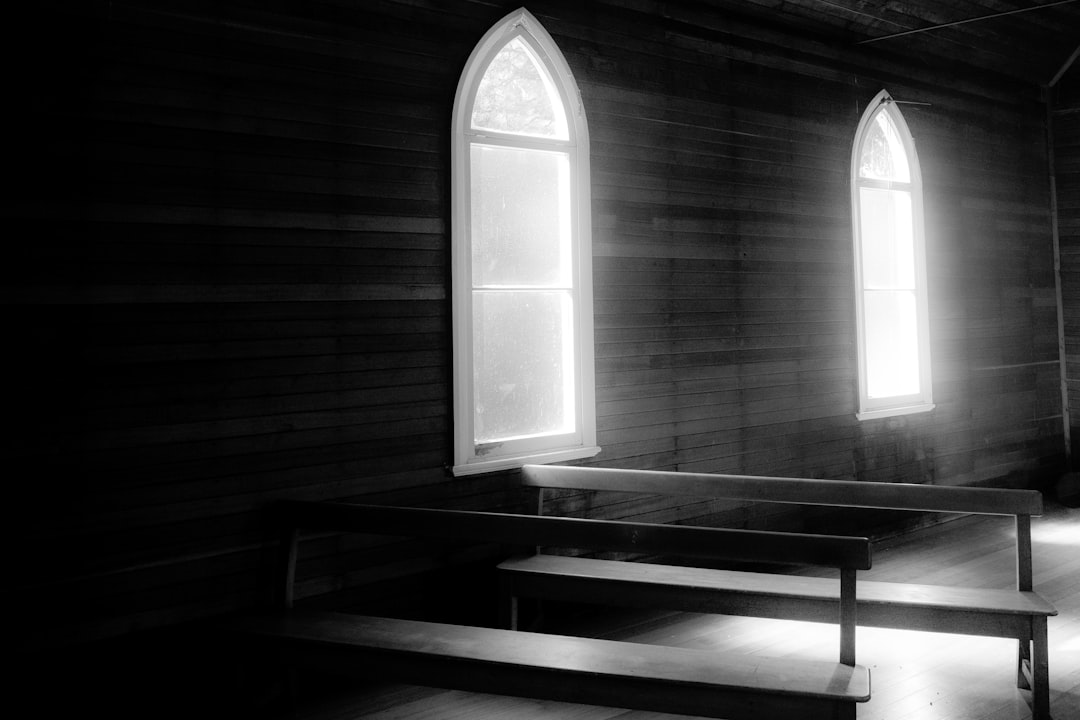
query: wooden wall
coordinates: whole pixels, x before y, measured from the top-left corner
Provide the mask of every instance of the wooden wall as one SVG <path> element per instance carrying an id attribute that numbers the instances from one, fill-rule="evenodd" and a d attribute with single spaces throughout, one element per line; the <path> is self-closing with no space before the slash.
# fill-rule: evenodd
<path id="1" fill-rule="evenodd" d="M 272 498 L 364 498 L 488 509 L 518 506 L 512 473 L 451 479 L 448 128 L 457 78 L 474 43 L 521 0 L 114 2 L 42 5 L 49 12 L 22 26 L 30 48 L 9 90 L 21 106 L 7 116 L 11 189 L 4 201 L 4 288 L 11 386 L 4 438 L 17 546 L 13 596 L 43 622 L 19 624 L 33 646 L 113 636 L 248 607 L 261 592 L 266 556 L 259 509 Z M 936 69 L 879 49 L 838 48 L 691 2 L 534 0 L 528 4 L 562 48 L 582 91 L 592 139 L 599 465 L 948 484 L 1030 486 L 1062 469 L 1063 441 L 1043 107 L 1038 90 Z M 930 414 L 860 423 L 856 419 L 848 170 L 851 141 L 864 106 L 883 86 L 900 101 L 918 145 L 925 183 L 936 410 Z M 718 514 L 731 523 L 781 527 L 771 515 L 700 504 L 678 508 L 571 497 L 570 510 L 589 504 L 596 514 L 688 520 Z M 385 553 L 359 544 L 347 556 L 385 580 L 438 564 L 422 552 Z M 324 564 L 302 587 L 309 596 L 359 581 Z M 309 553 L 339 548 L 330 538 Z"/>

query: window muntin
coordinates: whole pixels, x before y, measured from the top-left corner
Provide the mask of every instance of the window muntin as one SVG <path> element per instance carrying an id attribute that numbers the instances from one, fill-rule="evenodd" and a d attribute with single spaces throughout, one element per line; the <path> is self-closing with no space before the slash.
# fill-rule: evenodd
<path id="1" fill-rule="evenodd" d="M 892 98 L 884 91 L 876 97 L 861 120 L 852 154 L 852 193 L 855 258 L 859 383 L 859 418 L 865 419 L 926 411 L 933 408 L 920 171 L 912 137 Z"/>
<path id="2" fill-rule="evenodd" d="M 596 455 L 592 335 L 588 138 L 583 109 L 570 71 L 550 36 L 529 12 L 521 9 L 503 19 L 480 42 L 466 66 L 455 98 L 453 129 L 453 246 L 455 475 L 519 466 L 527 462 L 550 462 Z"/>

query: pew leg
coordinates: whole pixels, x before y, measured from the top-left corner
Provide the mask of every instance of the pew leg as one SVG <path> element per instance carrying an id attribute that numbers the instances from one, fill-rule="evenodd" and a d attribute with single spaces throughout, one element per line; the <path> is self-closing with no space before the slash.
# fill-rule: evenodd
<path id="1" fill-rule="evenodd" d="M 285 694 L 284 699 L 284 704 L 289 713 L 295 713 L 299 707 L 300 687 L 300 683 L 298 670 L 295 665 L 291 664 L 285 669 L 283 681 Z"/>
<path id="2" fill-rule="evenodd" d="M 506 629 L 517 630 L 519 623 L 519 600 L 517 595 L 513 591 L 512 582 L 504 577 L 500 583 L 499 600 L 498 604 L 499 622 L 499 626 Z"/>
<path id="3" fill-rule="evenodd" d="M 517 596 L 507 596 L 501 605 L 503 615 L 501 627 L 513 630 L 519 630 L 519 600 Z"/>
<path id="4" fill-rule="evenodd" d="M 1032 714 L 1033 720 L 1051 720 L 1049 701 L 1049 685 L 1048 668 L 1049 662 L 1048 645 L 1047 619 L 1044 615 L 1033 619 L 1033 635 L 1030 666 L 1031 672 Z"/>
<path id="5" fill-rule="evenodd" d="M 835 720 L 856 720 L 856 707 L 855 703 L 847 702 L 841 702 L 843 703 L 838 703 L 833 714 Z"/>
<path id="6" fill-rule="evenodd" d="M 1031 640 L 1019 640 L 1017 658 L 1017 687 L 1031 692 L 1032 720 L 1051 720 L 1049 703 L 1048 646 L 1047 619 L 1043 617 L 1034 617 L 1032 621 Z"/>
<path id="7" fill-rule="evenodd" d="M 1031 642 L 1025 639 L 1017 640 L 1017 659 L 1016 670 L 1017 676 L 1016 680 L 1018 688 L 1026 690 L 1032 689 L 1028 680 L 1028 673 L 1030 668 L 1031 654 L 1030 648 Z"/>

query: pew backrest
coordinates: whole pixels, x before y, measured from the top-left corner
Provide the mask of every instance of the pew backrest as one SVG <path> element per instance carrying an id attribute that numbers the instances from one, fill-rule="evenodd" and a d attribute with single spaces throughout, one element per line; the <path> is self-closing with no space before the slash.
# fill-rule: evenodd
<path id="1" fill-rule="evenodd" d="M 522 470 L 523 485 L 539 488 L 554 488 L 732 499 L 744 499 L 766 502 L 876 509 L 895 509 L 929 512 L 1040 516 L 1043 511 L 1042 495 L 1034 490 L 1008 489 L 778 477 L 546 465 L 526 465 Z"/>
<path id="2" fill-rule="evenodd" d="M 292 608 L 300 530 L 342 532 L 409 537 L 453 539 L 531 547 L 541 546 L 583 549 L 589 551 L 611 551 L 784 565 L 801 564 L 840 569 L 841 663 L 855 665 L 855 571 L 871 568 L 871 545 L 867 538 L 772 532 L 473 511 L 301 501 L 281 501 L 275 510 L 282 533 L 277 603 L 284 608 Z"/>
<path id="3" fill-rule="evenodd" d="M 922 512 L 1014 516 L 1016 527 L 1017 585 L 1020 590 L 1032 590 L 1031 539 L 1031 517 L 1043 515 L 1043 496 L 1036 490 L 951 486 L 758 476 L 547 465 L 525 465 L 522 470 L 522 484 L 539 490 L 538 511 L 542 515 L 545 489 L 631 493 L 853 508 L 899 510 Z"/>

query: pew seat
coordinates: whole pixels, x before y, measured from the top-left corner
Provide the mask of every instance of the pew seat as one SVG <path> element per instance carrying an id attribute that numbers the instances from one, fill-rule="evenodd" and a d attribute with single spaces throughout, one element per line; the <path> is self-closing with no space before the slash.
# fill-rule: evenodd
<path id="1" fill-rule="evenodd" d="M 246 617 L 233 628 L 288 655 L 291 661 L 322 669 L 412 684 L 569 702 L 710 717 L 753 718 L 763 705 L 776 717 L 833 718 L 837 706 L 852 708 L 870 697 L 869 672 L 864 668 L 831 662 L 745 655 L 729 656 L 698 650 L 597 639 L 318 611 L 297 611 Z"/>
<path id="2" fill-rule="evenodd" d="M 499 564 L 500 571 L 513 575 L 513 592 L 519 595 L 578 601 L 588 598 L 591 603 L 654 608 L 808 621 L 833 622 L 840 596 L 837 584 L 832 578 L 678 566 L 663 564 L 540 554 L 511 558 Z M 901 629 L 914 627 L 932 631 L 1009 637 L 1025 632 L 1032 616 L 1056 616 L 1056 608 L 1035 592 L 857 580 L 856 595 L 858 624 Z"/>

